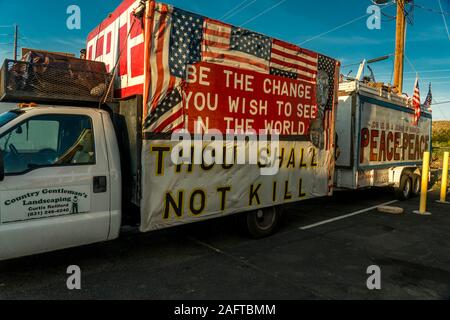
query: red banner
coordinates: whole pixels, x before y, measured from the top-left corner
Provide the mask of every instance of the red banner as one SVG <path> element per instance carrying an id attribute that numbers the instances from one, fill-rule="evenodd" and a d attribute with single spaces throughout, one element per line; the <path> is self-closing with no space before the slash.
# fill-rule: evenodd
<path id="1" fill-rule="evenodd" d="M 208 129 L 215 129 L 225 133 L 229 130 L 264 130 L 271 134 L 277 132 L 282 135 L 307 135 L 311 120 L 317 119 L 316 85 L 309 82 L 265 74 L 207 63 L 199 63 L 188 67 L 187 82 L 183 90 L 185 117 L 190 132 L 194 132 L 194 128 L 203 130 Z"/>

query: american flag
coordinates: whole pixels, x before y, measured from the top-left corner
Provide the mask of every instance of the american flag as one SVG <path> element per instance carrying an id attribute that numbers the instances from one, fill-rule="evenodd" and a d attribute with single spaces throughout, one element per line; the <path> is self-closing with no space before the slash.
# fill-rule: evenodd
<path id="1" fill-rule="evenodd" d="M 157 3 L 155 9 L 150 47 L 150 60 L 151 78 L 149 99 L 147 109 L 148 116 L 145 120 L 144 130 L 154 132 L 171 132 L 184 126 L 184 115 L 182 101 L 182 95 L 180 86 L 185 75 L 187 64 L 199 61 L 200 57 L 200 50 L 201 34 L 203 19 L 199 16 L 188 14 L 165 4 Z"/>
<path id="2" fill-rule="evenodd" d="M 239 28 L 234 27 L 211 19 L 206 19 L 204 26 L 204 39 L 202 49 L 202 57 L 203 61 L 213 63 L 230 66 L 243 69 L 253 70 L 264 73 L 269 73 L 269 66 L 271 47 L 271 38 Z"/>
<path id="3" fill-rule="evenodd" d="M 278 75 L 290 78 L 303 80 L 314 83 L 317 75 L 318 63 L 318 54 L 304 49 L 301 49 L 293 45 L 275 39 L 273 40 L 270 64 L 270 73 L 274 75 Z"/>
<path id="4" fill-rule="evenodd" d="M 432 95 L 432 86 L 430 82 L 429 86 L 429 90 L 427 96 L 423 105 L 426 110 L 430 112 L 433 110 L 431 108 L 433 96 Z"/>
<path id="5" fill-rule="evenodd" d="M 421 104 L 420 99 L 419 80 L 417 76 L 416 79 L 414 87 L 414 94 L 412 99 L 412 103 L 414 110 L 414 122 L 417 126 L 418 125 L 421 114 Z"/>
<path id="6" fill-rule="evenodd" d="M 333 112 L 332 114 L 334 99 L 334 91 L 329 89 L 328 93 L 328 97 L 327 101 L 325 105 L 324 120 L 324 127 L 325 147 L 328 151 L 331 147 L 332 138 L 330 135 L 330 128 L 333 122 Z M 322 70 L 326 72 L 328 76 L 328 79 L 330 88 L 334 88 L 333 83 L 335 78 L 336 68 L 336 61 L 326 56 L 320 55 L 318 57 L 318 70 Z"/>
<path id="7" fill-rule="evenodd" d="M 203 61 L 285 77 L 316 83 L 317 71 L 321 68 L 326 71 L 329 76 L 330 84 L 334 82 L 335 61 L 331 59 L 287 43 L 266 36 L 210 19 L 164 4 L 156 3 L 154 18 L 151 25 L 150 56 L 151 79 L 147 115 L 144 124 L 144 130 L 148 132 L 161 133 L 170 132 L 185 127 L 185 119 L 182 87 L 185 82 L 187 66 Z M 333 91 L 330 96 L 326 110 L 330 110 L 333 102 Z M 324 116 L 326 127 L 332 120 L 329 113 Z"/>

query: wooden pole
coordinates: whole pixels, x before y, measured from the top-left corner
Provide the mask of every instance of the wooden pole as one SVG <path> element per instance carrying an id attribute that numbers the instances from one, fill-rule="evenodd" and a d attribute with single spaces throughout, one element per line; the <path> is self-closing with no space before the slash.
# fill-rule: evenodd
<path id="1" fill-rule="evenodd" d="M 406 0 L 397 0 L 397 7 L 396 30 L 396 46 L 395 51 L 394 74 L 394 88 L 398 94 L 402 94 L 403 90 L 403 76 L 404 54 L 405 44 L 406 26 L 405 28 L 406 23 L 405 10 L 404 11 Z"/>

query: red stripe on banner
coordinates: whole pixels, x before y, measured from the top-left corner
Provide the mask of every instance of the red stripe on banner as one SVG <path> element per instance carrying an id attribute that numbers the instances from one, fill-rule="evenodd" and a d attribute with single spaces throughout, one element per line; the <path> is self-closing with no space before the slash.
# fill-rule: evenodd
<path id="1" fill-rule="evenodd" d="M 139 84 L 139 85 L 132 86 L 124 88 L 114 90 L 115 96 L 116 97 L 121 98 L 134 95 L 138 95 L 142 94 L 143 90 L 143 84 Z"/>
<path id="2" fill-rule="evenodd" d="M 144 54 L 144 43 L 135 46 L 131 48 L 131 77 L 135 77 L 140 76 L 144 74 L 144 62 L 143 58 Z"/>
<path id="3" fill-rule="evenodd" d="M 119 30 L 119 40 L 121 44 L 122 47 L 120 49 L 122 53 L 119 58 L 118 76 L 122 76 L 128 74 L 128 49 L 127 28 L 127 24 L 123 25 Z"/>
<path id="4" fill-rule="evenodd" d="M 225 38 L 229 38 L 231 35 L 231 33 L 227 32 L 222 32 L 215 30 L 206 28 L 204 31 L 204 34 L 207 35 L 220 37 Z M 229 27 L 224 25 L 223 27 Z"/>
<path id="5" fill-rule="evenodd" d="M 173 131 L 177 130 L 182 129 L 185 127 L 185 121 L 183 121 L 183 122 L 176 126 L 171 129 Z"/>
<path id="6" fill-rule="evenodd" d="M 206 58 L 211 58 L 225 60 L 231 60 L 237 62 L 245 63 L 262 69 L 266 71 L 267 72 L 269 71 L 269 67 L 267 65 L 254 61 L 254 60 L 236 56 L 234 56 L 230 54 L 221 53 L 217 53 L 206 51 L 208 52 L 203 52 L 203 56 Z"/>
<path id="7" fill-rule="evenodd" d="M 155 90 L 155 97 L 153 97 L 152 110 L 156 108 L 161 98 L 162 91 L 164 82 L 165 70 L 163 65 L 164 45 L 165 37 L 164 39 L 165 28 L 166 30 L 167 11 L 163 10 L 161 13 L 159 30 L 158 28 L 157 32 L 158 42 L 156 52 L 157 50 L 157 55 L 156 59 L 157 63 L 158 75 L 157 82 Z"/>
<path id="8" fill-rule="evenodd" d="M 218 42 L 211 40 L 204 39 L 203 44 L 210 47 L 214 47 L 222 49 L 224 49 L 228 50 L 230 48 L 228 44 L 226 44 Z"/>
<path id="9" fill-rule="evenodd" d="M 313 62 L 307 59 L 300 56 L 290 54 L 286 52 L 278 50 L 279 49 L 273 48 L 272 49 L 272 53 L 294 60 L 307 64 L 314 68 L 317 68 L 317 62 Z"/>
<path id="10" fill-rule="evenodd" d="M 102 35 L 98 40 L 96 44 L 96 51 L 95 58 L 97 58 L 103 55 L 103 48 L 104 42 L 104 38 Z"/>
<path id="11" fill-rule="evenodd" d="M 168 95 L 169 94 L 174 90 L 176 81 L 176 77 L 172 76 L 170 76 L 169 83 L 167 91 Z"/>
<path id="12" fill-rule="evenodd" d="M 276 59 L 272 58 L 271 61 L 272 62 L 286 67 L 300 71 L 309 73 L 313 75 L 317 75 L 317 71 L 314 71 L 309 69 L 305 67 L 300 66 L 286 62 Z M 314 77 L 311 77 L 311 79 L 314 79 Z M 305 75 L 303 75 L 306 77 L 309 77 Z"/>
<path id="13" fill-rule="evenodd" d="M 107 35 L 106 51 L 106 54 L 109 54 L 111 51 L 111 46 L 112 34 L 110 31 Z"/>
<path id="14" fill-rule="evenodd" d="M 318 54 L 308 50 L 286 42 L 275 39 L 273 40 L 273 44 L 283 47 L 289 50 L 295 51 L 310 57 L 313 58 L 318 58 Z"/>
<path id="15" fill-rule="evenodd" d="M 182 116 L 184 111 L 182 107 L 180 110 L 170 116 L 160 124 L 159 123 L 158 127 L 153 130 L 152 131 L 152 132 L 159 133 L 163 132 L 164 129 L 173 122 Z"/>

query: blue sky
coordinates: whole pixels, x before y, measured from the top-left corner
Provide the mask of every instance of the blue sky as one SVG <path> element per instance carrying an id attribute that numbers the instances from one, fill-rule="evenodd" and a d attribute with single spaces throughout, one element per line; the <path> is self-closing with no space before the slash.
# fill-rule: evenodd
<path id="1" fill-rule="evenodd" d="M 169 0 L 165 2 L 181 8 L 214 18 L 219 18 L 243 2 L 243 9 L 222 20 L 241 26 L 327 54 L 342 61 L 344 75 L 352 70 L 354 76 L 358 66 L 345 66 L 357 63 L 365 58 L 372 58 L 393 53 L 394 46 L 395 22 L 388 17 L 396 15 L 394 7 L 386 8 L 380 30 L 369 30 L 366 26 L 366 18 L 361 19 L 320 37 L 314 37 L 366 14 L 367 7 L 371 4 L 371 0 L 321 1 L 291 0 L 226 0 L 219 1 L 204 0 Z M 62 0 L 20 1 L 0 0 L 0 60 L 12 56 L 12 27 L 7 27 L 15 23 L 20 24 L 20 46 L 77 53 L 84 47 L 86 35 L 108 15 L 122 0 Z M 432 10 L 440 11 L 439 0 L 415 0 L 416 5 L 432 9 L 428 10 L 416 7 L 414 13 L 414 24 L 408 26 L 405 71 L 404 91 L 410 94 L 413 90 L 413 85 L 416 71 L 419 71 L 422 99 L 426 97 L 428 82 L 432 81 L 434 97 L 437 102 L 450 100 L 450 37 L 446 29 L 442 15 Z M 67 7 L 73 3 L 81 7 L 82 30 L 70 30 L 66 29 Z M 393 59 L 372 65 L 378 81 L 391 82 Z M 450 103 L 434 106 L 434 120 L 445 119 L 450 120 Z M 450 0 L 441 0 L 443 10 L 450 13 Z M 445 17 L 447 24 L 450 28 L 450 14 Z"/>

